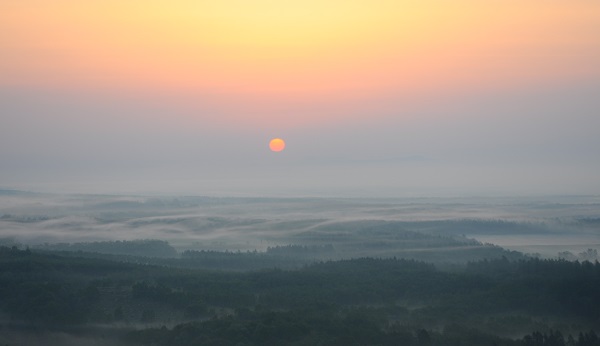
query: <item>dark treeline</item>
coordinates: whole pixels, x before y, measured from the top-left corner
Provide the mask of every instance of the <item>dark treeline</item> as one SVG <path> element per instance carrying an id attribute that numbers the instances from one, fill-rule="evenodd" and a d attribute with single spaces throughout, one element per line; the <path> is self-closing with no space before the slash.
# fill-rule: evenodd
<path id="1" fill-rule="evenodd" d="M 189 268 L 198 268 L 224 270 L 234 270 L 238 271 L 267 269 L 269 268 L 296 269 L 320 260 L 325 260 L 337 257 L 334 247 L 331 245 L 288 245 L 280 246 L 268 247 L 265 252 L 251 251 L 242 252 L 238 251 L 233 252 L 229 251 L 186 250 L 181 255 L 181 259 L 171 264 Z"/>
<path id="2" fill-rule="evenodd" d="M 177 257 L 178 253 L 168 242 L 159 240 L 135 240 L 133 241 L 105 241 L 91 242 L 69 243 L 62 243 L 38 245 L 37 248 L 50 251 L 75 251 L 120 255 L 163 258 Z"/>
<path id="3" fill-rule="evenodd" d="M 186 250 L 181 255 L 181 259 L 174 265 L 190 268 L 197 268 L 221 270 L 231 270 L 240 271 L 257 270 L 269 268 L 279 268 L 292 269 L 301 267 L 315 261 L 317 255 L 329 255 L 325 253 L 315 254 L 286 253 L 278 250 L 264 252 L 252 251 L 243 252 L 239 251 L 231 252 L 233 251 Z"/>
<path id="4" fill-rule="evenodd" d="M 491 278 L 498 283 L 497 290 L 507 294 L 514 292 L 520 294 L 512 297 L 507 297 L 507 304 L 511 300 L 532 311 L 570 314 L 600 321 L 600 277 L 600 264 L 587 261 L 582 262 L 561 260 L 545 260 L 535 259 L 511 261 L 504 258 L 499 260 L 487 260 L 469 263 L 467 267 L 467 272 L 476 274 Z M 532 287 L 528 290 L 524 287 Z"/>
<path id="5" fill-rule="evenodd" d="M 308 256 L 329 255 L 333 254 L 335 250 L 332 244 L 324 245 L 291 245 L 281 246 L 268 247 L 266 251 L 267 254 L 270 254 L 286 256 Z"/>
<path id="6" fill-rule="evenodd" d="M 594 331 L 584 332 L 580 332 L 578 336 L 574 337 L 571 335 L 564 337 L 560 331 L 551 331 L 548 333 L 535 332 L 530 335 L 526 335 L 523 339 L 523 344 L 526 346 L 591 346 L 600 345 L 600 339 Z"/>
<path id="7" fill-rule="evenodd" d="M 132 342 L 147 345 L 331 345 L 350 346 L 354 345 L 455 346 L 600 346 L 600 339 L 594 331 L 582 332 L 575 336 L 569 334 L 566 338 L 558 331 L 551 331 L 547 333 L 535 332 L 515 340 L 482 332 L 476 329 L 454 324 L 449 325 L 438 331 L 392 323 L 382 328 L 380 321 L 366 310 L 356 309 L 341 312 L 324 309 L 309 309 L 281 312 L 265 312 L 253 313 L 248 311 L 238 312 L 238 317 L 229 316 L 224 318 L 181 324 L 170 330 L 166 328 L 151 328 L 131 333 L 126 338 Z"/>
<path id="8" fill-rule="evenodd" d="M 153 250 L 147 248 L 142 244 L 137 244 L 143 249 L 143 254 L 122 253 L 115 250 L 103 252 L 95 251 L 90 252 L 81 250 L 74 251 L 69 245 L 63 246 L 46 246 L 31 248 L 37 252 L 68 257 L 98 259 L 131 263 L 193 269 L 199 269 L 233 271 L 251 271 L 276 268 L 287 269 L 297 269 L 320 260 L 335 258 L 332 247 L 320 247 L 313 250 L 313 246 L 298 246 L 294 245 L 271 247 L 265 252 L 254 251 L 225 251 L 203 250 L 186 250 L 174 257 L 148 257 Z M 101 242 L 110 245 L 118 242 Z M 23 248 L 21 244 L 14 245 Z"/>
<path id="9" fill-rule="evenodd" d="M 588 332 L 600 322 L 600 263 L 534 259 L 511 261 L 506 259 L 472 262 L 460 271 L 439 271 L 434 265 L 414 260 L 365 258 L 348 260 L 319 262 L 293 270 L 271 269 L 243 272 L 189 269 L 170 266 L 126 263 L 105 259 L 77 257 L 0 247 L 0 310 L 10 318 L 2 328 L 10 329 L 11 325 L 23 323 L 44 329 L 63 330 L 79 325 L 106 323 L 115 325 L 140 323 L 148 328 L 129 333 L 127 339 L 130 343 L 165 345 L 270 345 L 290 344 L 303 345 L 392 345 L 598 345 L 596 331 Z M 161 327 L 166 324 L 177 326 L 169 329 Z"/>

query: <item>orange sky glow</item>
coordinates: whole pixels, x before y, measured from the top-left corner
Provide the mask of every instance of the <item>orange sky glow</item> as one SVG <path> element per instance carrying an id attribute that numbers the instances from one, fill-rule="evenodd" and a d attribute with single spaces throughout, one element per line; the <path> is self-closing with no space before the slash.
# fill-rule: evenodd
<path id="1" fill-rule="evenodd" d="M 146 93 L 200 95 L 233 114 L 239 109 L 253 109 L 253 113 L 278 114 L 283 109 L 317 103 L 343 107 L 345 103 L 367 101 L 384 95 L 434 95 L 474 88 L 500 89 L 559 83 L 594 81 L 600 77 L 600 1 L 553 1 L 409 0 L 399 1 L 329 0 L 277 1 L 273 0 L 145 1 L 20 0 L 0 2 L 0 87 L 107 90 Z"/>

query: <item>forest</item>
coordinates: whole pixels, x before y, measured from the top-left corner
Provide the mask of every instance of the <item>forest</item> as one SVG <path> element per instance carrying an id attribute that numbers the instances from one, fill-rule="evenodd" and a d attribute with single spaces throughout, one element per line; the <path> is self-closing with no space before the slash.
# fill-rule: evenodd
<path id="1" fill-rule="evenodd" d="M 91 345 L 95 346 L 176 345 L 391 345 L 468 346 L 472 345 L 567 346 L 600 345 L 600 285 L 598 200 L 587 197 L 557 197 L 552 199 L 468 198 L 348 199 L 339 198 L 161 197 L 90 195 L 57 195 L 0 190 L 0 345 Z"/>
<path id="2" fill-rule="evenodd" d="M 83 252 L 51 252 L 13 246 L 0 248 L 0 308 L 3 314 L 1 343 L 18 345 L 21 335 L 50 335 L 61 333 L 108 344 L 137 345 L 515 345 L 599 345 L 598 332 L 600 317 L 600 263 L 530 258 L 510 260 L 506 257 L 468 262 L 464 266 L 443 270 L 430 263 L 396 258 L 365 258 L 317 261 L 290 270 L 277 267 L 278 259 L 292 257 L 297 253 L 327 251 L 329 247 L 315 248 L 288 246 L 270 250 L 271 268 L 243 270 L 200 269 L 175 263 L 199 256 L 207 262 L 211 256 L 222 258 L 224 254 L 218 252 L 188 253 L 167 263 L 144 262 L 147 257 L 131 257 L 126 261 L 119 257 L 97 256 Z"/>

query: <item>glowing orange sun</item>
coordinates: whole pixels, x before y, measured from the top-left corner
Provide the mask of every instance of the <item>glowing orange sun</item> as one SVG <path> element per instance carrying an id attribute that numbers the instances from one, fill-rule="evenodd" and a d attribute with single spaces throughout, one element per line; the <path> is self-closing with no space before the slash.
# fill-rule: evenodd
<path id="1" fill-rule="evenodd" d="M 272 152 L 280 152 L 284 150 L 285 146 L 286 145 L 284 140 L 280 138 L 275 138 L 270 141 L 269 146 Z"/>

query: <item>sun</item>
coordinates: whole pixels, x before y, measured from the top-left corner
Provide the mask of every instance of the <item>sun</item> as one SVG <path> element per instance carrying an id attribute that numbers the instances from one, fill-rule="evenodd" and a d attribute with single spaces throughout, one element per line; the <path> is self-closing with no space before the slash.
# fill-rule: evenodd
<path id="1" fill-rule="evenodd" d="M 270 150 L 274 152 L 279 152 L 283 151 L 286 145 L 285 141 L 283 139 L 279 138 L 275 138 L 270 141 L 269 146 Z"/>

